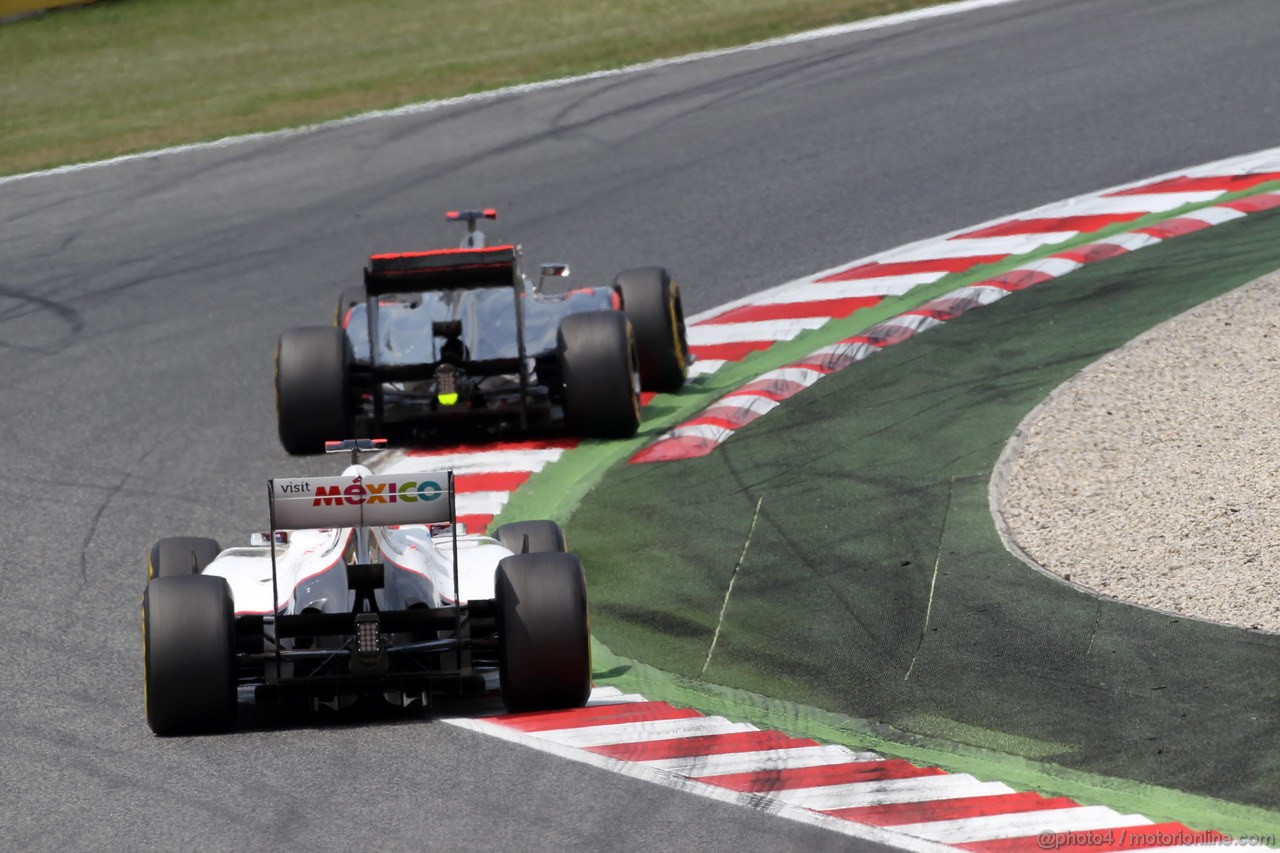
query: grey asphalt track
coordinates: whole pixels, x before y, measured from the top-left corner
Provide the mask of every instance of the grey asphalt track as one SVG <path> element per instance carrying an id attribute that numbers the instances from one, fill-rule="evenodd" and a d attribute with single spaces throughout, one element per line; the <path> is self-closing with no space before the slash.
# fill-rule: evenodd
<path id="1" fill-rule="evenodd" d="M 412 115 L 0 184 L 0 544 L 0 647 L 4 676 L 0 699 L 0 847 L 7 849 L 458 849 L 484 840 L 497 849 L 850 849 L 849 841 L 823 831 L 667 791 L 429 722 L 358 721 L 343 725 L 262 726 L 227 737 L 155 740 L 142 720 L 138 612 L 146 549 L 160 535 L 212 535 L 229 545 L 264 523 L 263 488 L 267 476 L 330 470 L 324 460 L 288 460 L 274 438 L 271 351 L 283 327 L 328 322 L 340 288 L 357 282 L 364 255 L 456 240 L 439 215 L 444 208 L 486 204 L 503 212 L 490 233 L 523 242 L 529 261 L 569 260 L 578 283 L 603 282 L 625 266 L 665 262 L 681 280 L 690 313 L 822 267 L 1078 193 L 1279 143 L 1280 80 L 1273 58 L 1280 8 L 1273 0 L 1031 0 L 967 15 L 721 58 Z"/>

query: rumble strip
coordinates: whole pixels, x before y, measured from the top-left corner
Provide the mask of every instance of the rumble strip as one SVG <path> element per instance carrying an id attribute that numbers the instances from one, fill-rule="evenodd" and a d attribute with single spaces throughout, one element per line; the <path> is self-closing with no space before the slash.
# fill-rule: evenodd
<path id="1" fill-rule="evenodd" d="M 691 793 L 911 851 L 960 850 L 990 853 L 1055 850 L 1076 851 L 1163 850 L 1230 843 L 1233 850 L 1267 850 L 1264 845 L 1210 831 L 1194 830 L 1176 822 L 1156 823 L 1145 817 L 1032 792 L 1018 792 L 1003 783 L 981 781 L 966 773 L 953 773 L 768 730 L 606 688 L 596 688 L 587 707 L 576 710 L 442 720 L 448 724 L 502 738 L 573 760 Z"/>

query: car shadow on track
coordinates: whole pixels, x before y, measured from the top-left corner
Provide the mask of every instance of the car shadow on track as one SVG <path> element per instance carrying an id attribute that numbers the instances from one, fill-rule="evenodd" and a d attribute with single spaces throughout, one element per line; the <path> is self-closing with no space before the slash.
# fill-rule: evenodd
<path id="1" fill-rule="evenodd" d="M 376 699 L 363 699 L 350 707 L 339 710 L 321 708 L 317 710 L 300 703 L 259 704 L 243 703 L 239 706 L 237 723 L 232 733 L 259 732 L 299 729 L 323 730 L 408 725 L 434 722 L 442 718 L 491 716 L 506 712 L 498 696 L 486 697 L 436 699 L 429 708 L 398 708 Z"/>

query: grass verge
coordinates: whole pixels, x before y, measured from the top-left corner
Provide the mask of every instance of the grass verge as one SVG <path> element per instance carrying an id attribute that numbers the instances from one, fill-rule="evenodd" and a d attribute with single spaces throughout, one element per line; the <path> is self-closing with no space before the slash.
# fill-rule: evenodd
<path id="1" fill-rule="evenodd" d="M 239 134 L 308 124 L 358 113 L 667 58 L 939 3 L 943 0 L 648 0 L 632 3 L 600 3 L 593 0 L 470 0 L 375 0 L 365 3 L 325 0 L 112 0 L 0 26 L 0 174 L 9 174 Z"/>

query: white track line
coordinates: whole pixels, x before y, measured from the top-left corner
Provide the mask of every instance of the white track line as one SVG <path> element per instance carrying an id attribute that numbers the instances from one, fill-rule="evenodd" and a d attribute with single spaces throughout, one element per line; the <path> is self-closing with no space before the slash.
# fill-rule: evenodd
<path id="1" fill-rule="evenodd" d="M 738 323 L 709 323 L 687 327 L 687 339 L 690 346 L 699 346 L 730 343 L 791 340 L 802 332 L 817 329 L 829 322 L 831 318 L 819 316 L 784 320 L 751 321 Z"/>
<path id="2" fill-rule="evenodd" d="M 848 298 L 903 295 L 921 284 L 930 284 L 948 274 L 943 272 L 933 272 L 827 282 L 813 282 L 789 291 L 765 291 L 757 304 L 784 304 Z"/>
<path id="3" fill-rule="evenodd" d="M 733 723 L 723 717 L 714 716 L 706 717 L 700 716 L 674 719 L 586 726 L 528 733 L 535 738 L 584 749 L 591 747 L 656 740 L 664 740 L 741 732 L 756 731 L 756 726 L 744 723 Z"/>
<path id="4" fill-rule="evenodd" d="M 900 831 L 941 842 L 955 844 L 977 841 L 1032 836 L 1055 832 L 1083 832 L 1153 824 L 1150 820 L 1140 815 L 1122 815 L 1109 808 L 1097 806 L 1082 806 L 1074 808 L 1053 809 L 1013 814 L 993 815 L 897 826 Z"/>
<path id="5" fill-rule="evenodd" d="M 497 472 L 541 471 L 546 465 L 558 460 L 564 452 L 563 448 L 528 450 L 481 450 L 473 452 L 435 454 L 427 453 L 406 453 L 394 450 L 378 463 L 381 473 L 394 474 L 427 470 L 451 469 L 455 474 Z"/>
<path id="6" fill-rule="evenodd" d="M 883 757 L 871 752 L 855 752 L 839 744 L 776 749 L 749 752 L 701 755 L 644 761 L 644 765 L 690 777 L 698 777 L 838 764 L 851 762 L 882 761 Z"/>
<path id="7" fill-rule="evenodd" d="M 1247 216 L 1244 212 L 1225 207 L 1217 206 L 1198 210 L 1185 214 L 1179 218 L 1193 219 L 1204 222 L 1210 225 L 1216 225 Z"/>
<path id="8" fill-rule="evenodd" d="M 771 796 L 788 804 L 821 810 L 910 802 L 916 802 L 1009 793 L 1013 790 L 1000 782 L 980 782 L 968 774 L 961 773 L 850 783 L 818 787 L 790 789 L 772 792 Z"/>

